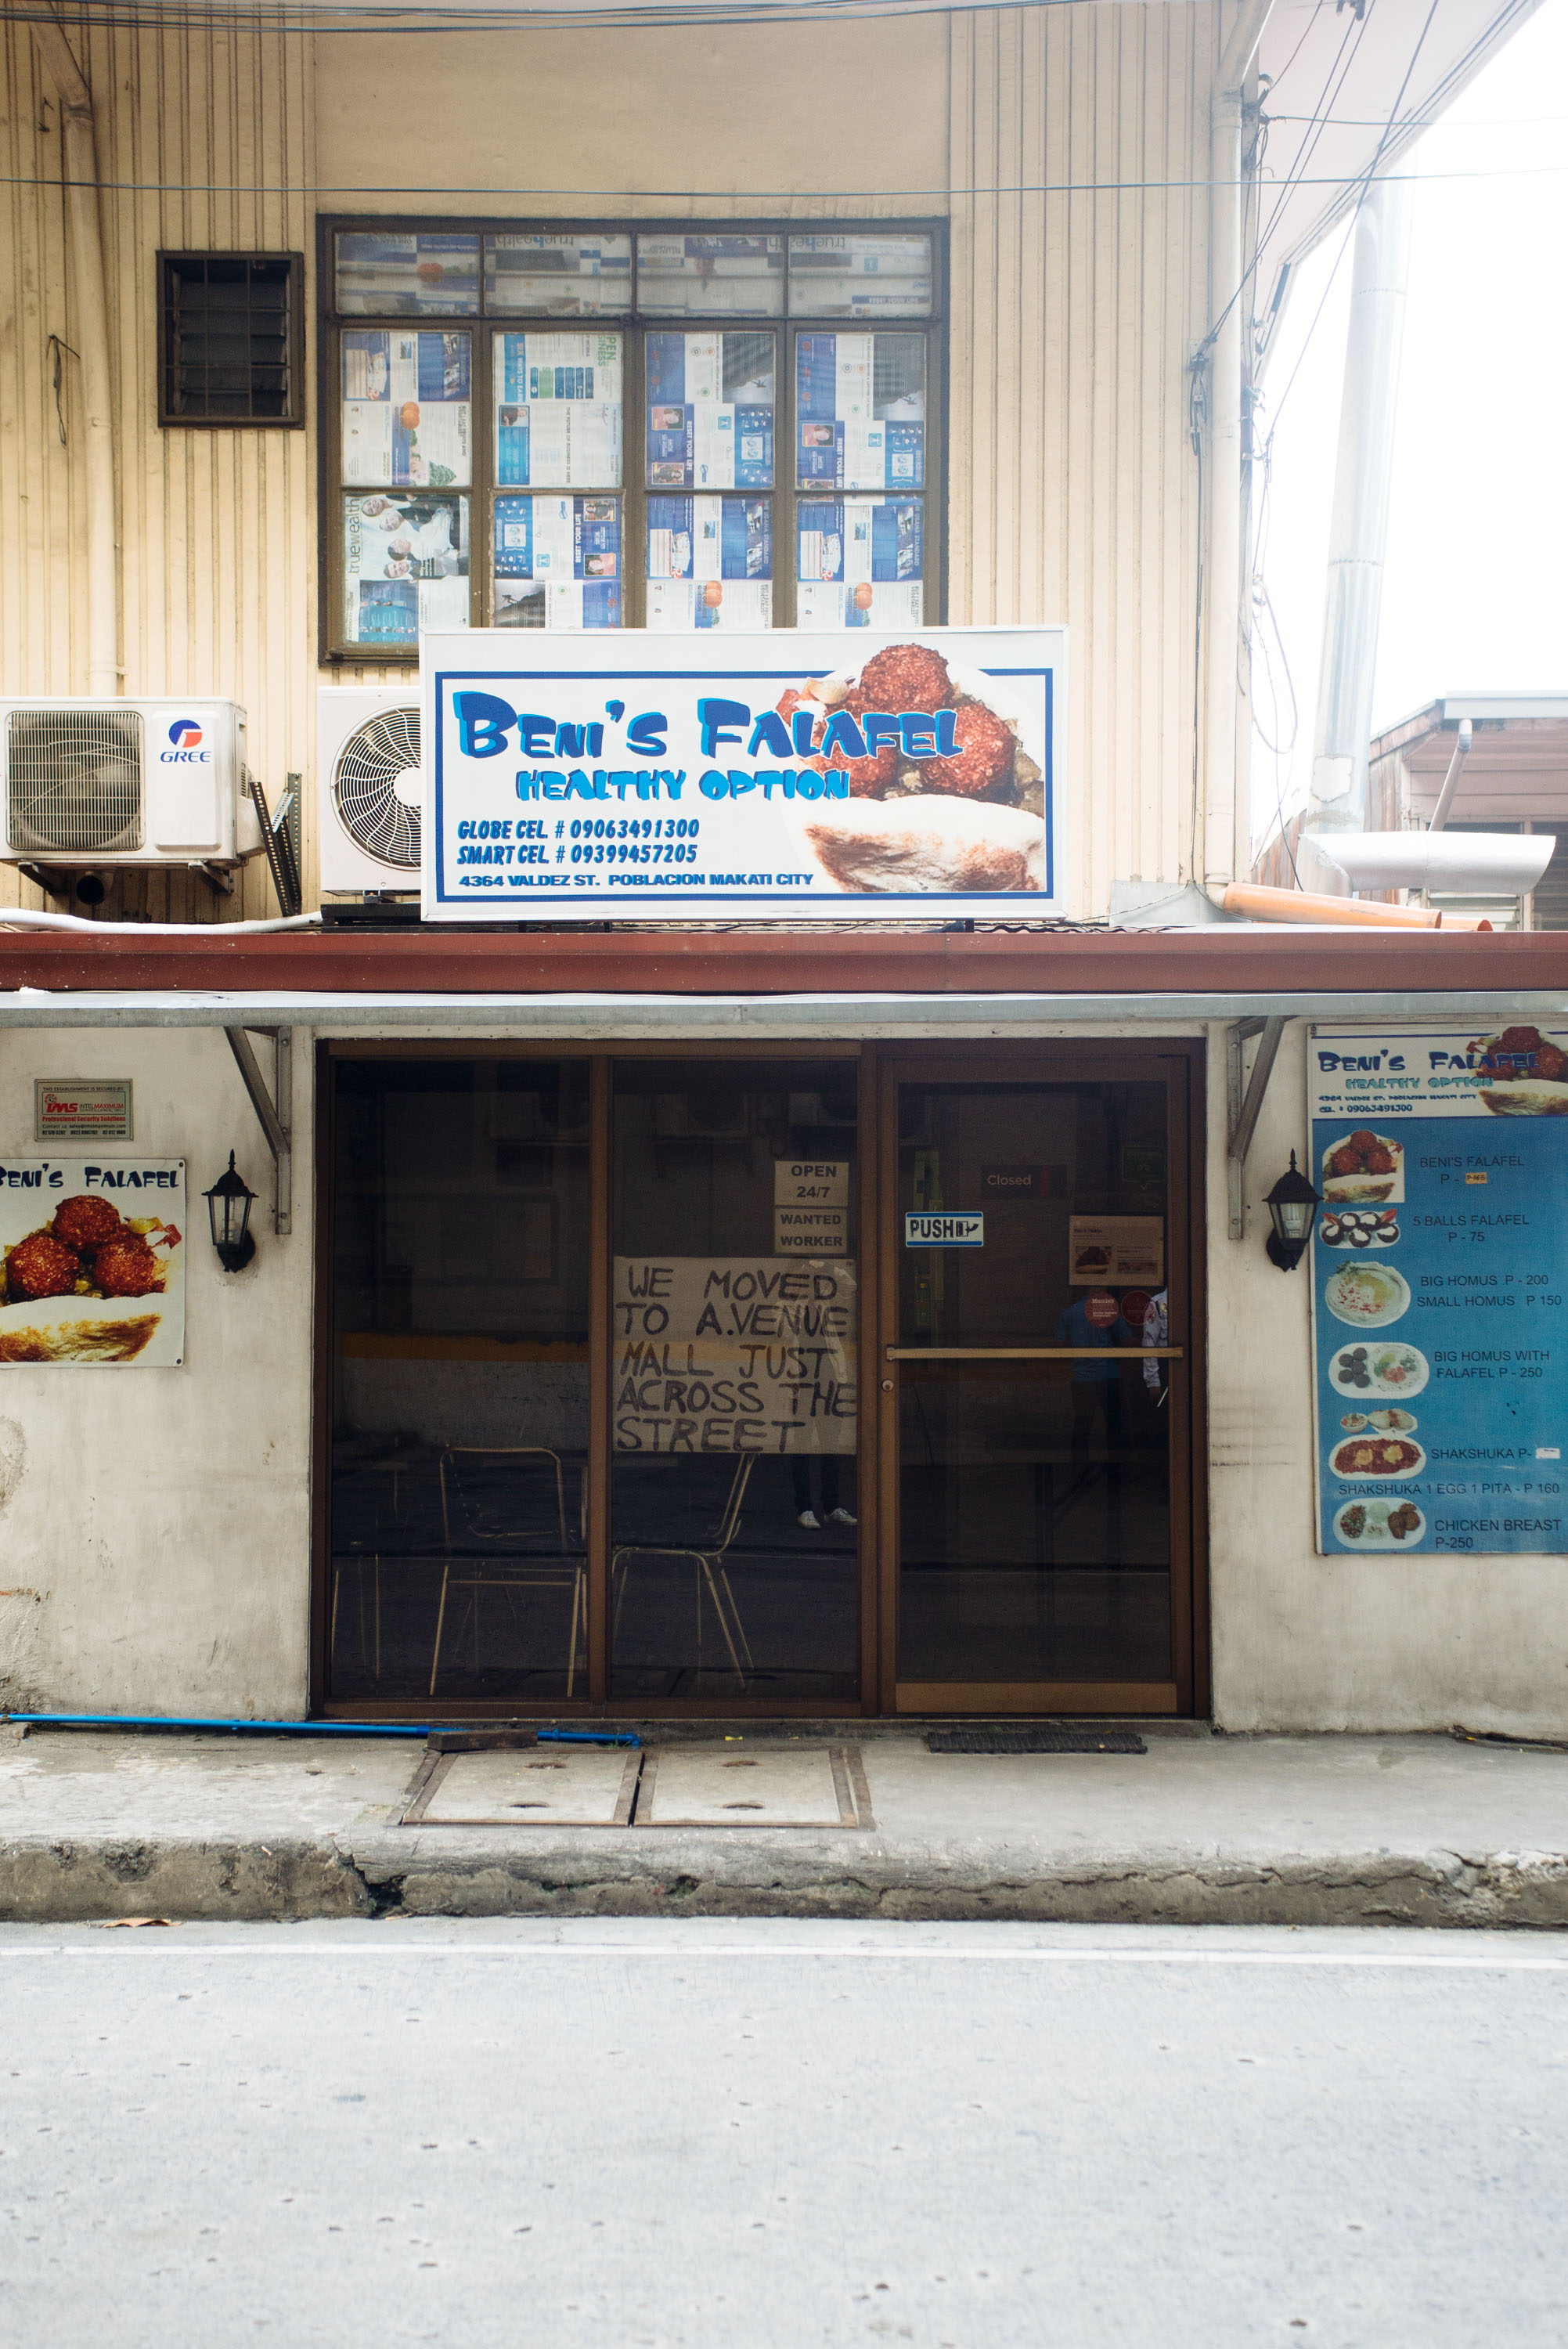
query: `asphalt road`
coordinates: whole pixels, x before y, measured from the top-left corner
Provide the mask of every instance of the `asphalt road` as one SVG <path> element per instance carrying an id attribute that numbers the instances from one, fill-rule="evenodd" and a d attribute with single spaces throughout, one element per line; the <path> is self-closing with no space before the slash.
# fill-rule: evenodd
<path id="1" fill-rule="evenodd" d="M 1568 2241 L 1568 1936 L 630 1921 L 0 1930 L 0 2331 L 18 2344 L 214 2349 L 242 2342 L 626 2349 L 645 2344 L 760 2349 L 909 2342 L 926 2349 L 1178 2349 L 1279 2343 L 1546 2349 L 1563 2339 Z"/>

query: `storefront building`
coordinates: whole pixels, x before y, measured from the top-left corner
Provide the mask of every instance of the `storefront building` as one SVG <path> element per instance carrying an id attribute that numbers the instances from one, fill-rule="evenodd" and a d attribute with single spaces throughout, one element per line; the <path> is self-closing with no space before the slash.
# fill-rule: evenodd
<path id="1" fill-rule="evenodd" d="M 1210 1716 L 1231 1729 L 1492 1727 L 1562 1733 L 1568 1650 L 1555 1470 L 1560 1120 L 1501 1123 L 1470 1092 L 1487 1083 L 1484 1040 L 1566 1024 L 1547 938 L 1264 934 L 813 936 L 815 985 L 800 990 L 798 939 L 0 940 L 6 1242 L 50 1222 L 17 1170 L 51 1158 L 34 1137 L 36 1080 L 52 1100 L 130 1087 L 134 1143 L 70 1144 L 70 1165 L 184 1169 L 182 1330 L 173 1362 L 14 1359 L 4 1367 L 7 1701 L 53 1709 L 363 1718 L 1070 1713 Z M 1308 1125 L 1325 1061 L 1415 1067 L 1468 1040 L 1482 1075 L 1460 1085 L 1478 1123 L 1394 1126 L 1399 1178 L 1369 1176 L 1394 1239 L 1357 1253 L 1354 1209 L 1329 1202 L 1297 1268 L 1273 1263 L 1264 1197 L 1293 1153 L 1353 1197 L 1358 1174 L 1324 1172 L 1364 1122 Z M 231 1153 L 255 1192 L 253 1260 L 236 1274 L 219 1262 L 201 1199 Z M 1251 1084 L 1263 1020 L 1280 1021 L 1232 1238 L 1233 1061 Z M 276 1179 L 227 1031 L 248 1030 L 266 1095 L 287 1125 L 291 1229 L 274 1230 Z M 1406 1286 L 1325 1318 L 1328 1284 Z M 1342 1451 L 1361 1439 L 1403 1447 L 1359 1466 Z"/>

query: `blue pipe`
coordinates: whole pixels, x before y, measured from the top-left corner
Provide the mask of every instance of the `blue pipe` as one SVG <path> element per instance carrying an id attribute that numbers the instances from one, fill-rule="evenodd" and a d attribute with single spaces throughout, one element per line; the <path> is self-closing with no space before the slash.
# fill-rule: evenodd
<path id="1" fill-rule="evenodd" d="M 225 1719 L 199 1717 L 129 1716 L 15 1712 L 0 1712 L 0 1725 L 10 1723 L 59 1727 L 83 1726 L 161 1730 L 181 1729 L 258 1733 L 361 1736 L 427 1737 L 433 1728 L 471 1727 L 479 1724 L 392 1724 L 295 1720 Z"/>

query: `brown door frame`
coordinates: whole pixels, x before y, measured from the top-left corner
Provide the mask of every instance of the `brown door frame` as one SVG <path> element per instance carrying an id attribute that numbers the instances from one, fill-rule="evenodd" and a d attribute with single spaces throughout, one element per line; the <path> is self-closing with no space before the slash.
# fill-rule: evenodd
<path id="1" fill-rule="evenodd" d="M 884 1186 L 876 1224 L 880 1317 L 865 1322 L 877 1410 L 876 1461 L 879 1493 L 879 1709 L 887 1713 L 1094 1713 L 1193 1714 L 1209 1706 L 1204 1387 L 1204 1044 L 1200 1039 L 1124 1041 L 1113 1039 L 972 1045 L 965 1049 L 892 1044 L 876 1051 L 881 1084 L 876 1125 Z M 1183 1346 L 1182 1376 L 1171 1379 L 1171 1482 L 1173 1678 L 1168 1682 L 904 1682 L 898 1680 L 899 1514 L 899 1373 L 887 1350 L 898 1344 L 898 1247 L 903 1203 L 898 1198 L 897 1096 L 900 1083 L 971 1081 L 1072 1081 L 1111 1075 L 1164 1081 L 1168 1113 L 1167 1283 L 1171 1294 L 1171 1344 Z"/>

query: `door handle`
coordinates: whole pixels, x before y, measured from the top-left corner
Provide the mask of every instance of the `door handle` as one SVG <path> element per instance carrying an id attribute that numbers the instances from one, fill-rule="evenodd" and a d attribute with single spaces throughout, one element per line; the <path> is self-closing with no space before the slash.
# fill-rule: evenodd
<path id="1" fill-rule="evenodd" d="M 1184 1359 L 1184 1350 L 1179 1347 L 1026 1348 L 889 1348 L 884 1349 L 884 1359 L 889 1361 L 909 1361 L 1088 1360 L 1126 1359 L 1139 1361 Z"/>

